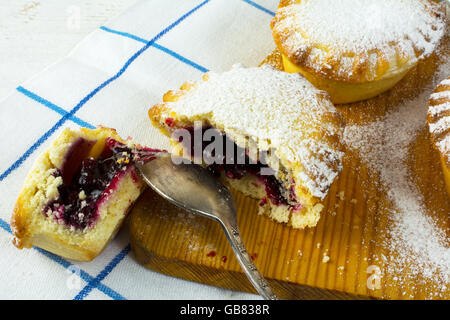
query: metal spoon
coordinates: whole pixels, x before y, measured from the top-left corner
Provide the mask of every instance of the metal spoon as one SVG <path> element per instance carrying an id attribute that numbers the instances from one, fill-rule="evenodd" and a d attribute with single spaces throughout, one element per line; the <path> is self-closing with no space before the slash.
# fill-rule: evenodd
<path id="1" fill-rule="evenodd" d="M 235 203 L 232 196 L 227 188 L 207 170 L 201 166 L 192 163 L 185 159 L 167 156 L 168 157 L 160 157 L 144 164 L 138 162 L 136 165 L 145 182 L 159 194 L 170 202 L 189 211 L 212 219 L 220 223 L 244 272 L 254 287 L 263 298 L 274 300 L 278 299 L 263 277 L 253 263 L 244 245 L 240 236 L 237 224 Z"/>

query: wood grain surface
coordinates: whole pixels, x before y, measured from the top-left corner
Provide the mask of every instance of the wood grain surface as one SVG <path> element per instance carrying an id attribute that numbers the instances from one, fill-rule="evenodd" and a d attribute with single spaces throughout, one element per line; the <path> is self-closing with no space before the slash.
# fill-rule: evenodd
<path id="1" fill-rule="evenodd" d="M 257 215 L 257 202 L 233 191 L 238 207 L 238 222 L 244 242 L 256 265 L 280 296 L 287 299 L 335 299 L 358 298 L 411 299 L 450 299 L 450 292 L 432 279 L 427 278 L 404 276 L 408 266 L 396 272 L 383 257 L 396 257 L 389 245 L 389 225 L 394 208 L 380 182 L 379 174 L 371 169 L 357 153 L 349 148 L 346 152 L 343 171 L 333 185 L 324 201 L 325 207 L 318 225 L 314 228 L 298 230 L 276 223 L 265 217 Z M 176 277 L 236 290 L 255 292 L 241 270 L 220 228 L 215 222 L 193 215 L 173 206 L 154 194 L 152 190 L 147 190 L 133 209 L 129 219 L 131 246 L 137 260 L 148 268 Z M 439 164 L 439 156 L 430 143 L 424 120 L 423 128 L 409 146 L 407 164 L 411 179 L 423 196 L 426 209 L 448 237 L 450 204 L 445 188 Z M 390 91 L 367 101 L 337 107 L 349 124 L 367 124 L 396 109 L 401 102 L 417 95 L 428 86 L 436 69 L 442 62 L 438 56 L 434 55 L 421 63 Z M 264 60 L 282 70 L 279 53 L 275 51 Z M 448 53 L 448 38 L 442 45 L 441 51 Z M 383 137 L 388 140 L 397 137 Z"/>

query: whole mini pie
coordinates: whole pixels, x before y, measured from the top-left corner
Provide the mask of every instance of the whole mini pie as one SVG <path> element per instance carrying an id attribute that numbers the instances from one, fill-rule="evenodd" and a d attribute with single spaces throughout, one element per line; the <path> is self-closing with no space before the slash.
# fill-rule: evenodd
<path id="1" fill-rule="evenodd" d="M 125 217 L 128 210 L 141 193 L 144 185 L 136 173 L 133 163 L 138 158 L 150 160 L 158 154 L 159 150 L 146 149 L 135 145 L 129 140 L 124 140 L 112 129 L 102 127 L 95 129 L 82 129 L 78 131 L 67 129 L 38 157 L 26 179 L 15 206 L 11 221 L 14 238 L 13 242 L 20 249 L 36 246 L 69 259 L 88 261 L 97 256 L 114 236 Z"/>
<path id="2" fill-rule="evenodd" d="M 450 195 L 450 76 L 439 84 L 430 98 L 427 118 L 430 134 L 434 145 L 440 154 L 441 163 L 448 194 Z"/>
<path id="3" fill-rule="evenodd" d="M 445 32 L 444 9 L 438 1 L 429 0 L 286 0 L 281 1 L 275 17 L 272 21 L 271 26 L 275 43 L 281 52 L 285 71 L 302 73 L 315 86 L 329 93 L 333 103 L 348 103 L 371 98 L 391 88 L 422 59 L 430 55 L 436 47 Z"/>
<path id="4" fill-rule="evenodd" d="M 153 125 L 160 128 L 162 132 L 171 137 L 180 154 L 182 149 L 185 156 L 200 160 L 210 170 L 222 178 L 224 182 L 245 194 L 260 200 L 260 211 L 277 221 L 287 223 L 296 228 L 302 228 L 316 225 L 323 207 L 321 203 L 342 168 L 341 136 L 343 123 L 326 92 L 318 90 L 299 74 L 286 73 L 265 65 L 259 68 L 245 68 L 237 64 L 233 69 L 221 74 L 207 72 L 199 82 L 185 83 L 179 90 L 166 92 L 162 103 L 154 106 L 148 111 Z"/>

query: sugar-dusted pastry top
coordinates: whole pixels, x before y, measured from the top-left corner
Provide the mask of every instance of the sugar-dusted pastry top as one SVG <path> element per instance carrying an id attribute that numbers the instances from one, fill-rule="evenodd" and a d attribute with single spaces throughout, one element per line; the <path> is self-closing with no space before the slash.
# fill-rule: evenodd
<path id="1" fill-rule="evenodd" d="M 415 64 L 419 60 L 431 54 L 439 42 L 445 31 L 444 10 L 439 1 L 427 0 L 290 0 L 281 1 L 276 15 L 271 24 L 275 41 L 281 52 L 293 62 L 313 73 L 333 79 L 354 82 L 370 81 L 392 76 Z"/>
<path id="2" fill-rule="evenodd" d="M 431 137 L 436 147 L 441 153 L 449 167 L 450 167 L 450 76 L 448 78 L 442 81 L 436 88 L 434 92 L 430 97 L 428 113 L 428 123 Z"/>
<path id="3" fill-rule="evenodd" d="M 275 69 L 268 65 L 264 65 L 258 68 L 245 68 L 237 64 L 230 71 L 219 74 L 211 72 L 204 75 L 202 80 L 182 86 L 180 91 L 168 92 L 172 96 L 177 96 L 175 100 L 164 99 L 163 103 L 152 108 L 149 113 L 154 124 L 161 127 L 169 118 L 182 123 L 184 119 L 188 123 L 194 120 L 205 120 L 212 126 L 220 130 L 232 138 L 245 136 L 256 142 L 259 151 L 271 150 L 286 168 L 292 169 L 294 177 L 307 187 L 313 196 L 323 198 L 341 168 L 340 138 L 342 125 L 340 116 L 326 93 L 317 89 L 299 74 L 290 74 Z"/>

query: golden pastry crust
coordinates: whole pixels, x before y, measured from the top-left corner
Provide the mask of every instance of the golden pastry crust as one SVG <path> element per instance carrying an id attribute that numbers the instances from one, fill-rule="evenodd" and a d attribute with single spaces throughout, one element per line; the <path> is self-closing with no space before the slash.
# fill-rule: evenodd
<path id="1" fill-rule="evenodd" d="M 375 43 L 366 48 L 363 43 L 360 52 L 350 51 L 332 47 L 332 44 L 320 42 L 311 35 L 307 29 L 297 29 L 288 21 L 298 12 L 302 10 L 302 6 L 307 5 L 311 0 L 293 0 L 289 1 L 281 1 L 276 15 L 271 23 L 275 42 L 282 53 L 292 62 L 304 68 L 309 72 L 335 80 L 350 82 L 362 82 L 375 80 L 385 77 L 389 77 L 416 63 L 420 59 L 424 58 L 433 52 L 428 50 L 411 40 L 400 39 L 387 43 Z M 428 15 L 432 24 L 430 28 L 434 31 L 432 40 L 439 39 L 443 35 L 444 13 L 436 1 L 426 0 L 411 0 L 423 4 L 423 15 Z M 423 35 L 421 41 L 432 41 Z M 324 26 L 327 22 L 333 25 L 333 21 L 325 21 Z M 388 46 L 392 50 L 387 50 L 383 46 Z M 405 33 L 404 37 L 413 37 Z M 290 40 L 296 44 L 288 44 Z M 348 57 L 350 63 L 345 62 Z M 324 18 L 318 15 L 317 19 Z M 405 9 L 409 6 L 405 3 Z M 361 17 L 365 20 L 369 17 Z M 434 42 L 433 47 L 438 44 Z M 383 26 L 380 26 L 380 33 Z M 349 5 L 353 2 L 349 0 Z M 403 27 L 398 24 L 398 28 Z M 374 60 L 370 61 L 373 56 Z"/>
<path id="2" fill-rule="evenodd" d="M 286 72 L 301 72 L 311 82 L 322 90 L 328 90 L 334 103 L 346 103 L 370 98 L 392 87 L 397 82 L 422 59 L 430 55 L 438 44 L 445 31 L 445 10 L 435 0 L 415 0 L 407 1 L 381 0 L 374 2 L 363 0 L 339 0 L 335 1 L 315 0 L 292 0 L 281 1 L 276 15 L 271 23 L 274 40 L 283 57 Z M 354 91 L 351 85 L 356 86 Z"/>
<path id="3" fill-rule="evenodd" d="M 450 195 L 450 76 L 448 78 L 442 81 L 436 88 L 430 98 L 427 117 L 427 121 L 430 133 L 430 136 L 434 146 L 440 155 L 442 167 L 449 195 Z"/>
<path id="4" fill-rule="evenodd" d="M 156 105 L 149 110 L 149 116 L 153 125 L 169 137 L 178 128 L 192 127 L 195 121 L 200 121 L 208 126 L 212 126 L 228 136 L 240 147 L 255 145 L 258 151 L 267 151 L 277 159 L 282 169 L 278 171 L 277 179 L 284 180 L 288 177 L 295 181 L 295 193 L 297 198 L 304 206 L 301 212 L 293 213 L 286 207 L 279 209 L 275 214 L 275 207 L 264 207 L 265 213 L 280 222 L 286 222 L 298 228 L 313 226 L 317 223 L 320 211 L 324 207 L 320 203 L 326 195 L 330 186 L 341 170 L 342 147 L 340 139 L 342 133 L 343 121 L 330 101 L 326 93 L 315 88 L 299 74 L 288 74 L 266 65 L 259 68 L 244 68 L 236 65 L 231 71 L 220 74 L 210 73 L 203 75 L 202 80 L 194 83 L 190 82 L 184 84 L 179 90 L 167 92 L 163 98 L 163 103 Z M 248 189 L 251 183 L 239 183 L 235 181 L 224 181 L 237 189 L 249 195 Z"/>
<path id="5" fill-rule="evenodd" d="M 103 148 L 106 138 L 110 137 L 132 148 L 133 145 L 131 141 L 124 140 L 112 129 L 102 127 L 93 130 L 84 128 L 79 131 L 75 131 L 68 129 L 64 130 L 43 153 L 39 155 L 27 177 L 15 205 L 11 220 L 11 228 L 14 236 L 13 243 L 19 249 L 36 246 L 69 259 L 84 261 L 90 261 L 99 254 L 114 236 L 122 222 L 128 209 L 140 194 L 144 186 L 141 180 L 136 180 L 136 174 L 129 171 L 121 178 L 112 194 L 104 200 L 99 208 L 98 218 L 93 228 L 87 228 L 83 230 L 78 230 L 57 222 L 52 216 L 45 215 L 43 211 L 45 206 L 51 201 L 58 198 L 58 186 L 62 184 L 62 178 L 55 175 L 56 170 L 60 169 L 65 159 L 65 155 L 72 144 L 81 137 L 94 143 L 89 155 L 98 156 Z"/>

